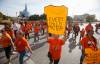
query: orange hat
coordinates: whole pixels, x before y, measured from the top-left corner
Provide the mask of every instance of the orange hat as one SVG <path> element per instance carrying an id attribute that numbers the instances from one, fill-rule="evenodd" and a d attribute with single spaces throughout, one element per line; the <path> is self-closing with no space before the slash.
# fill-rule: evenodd
<path id="1" fill-rule="evenodd" d="M 90 24 L 88 24 L 85 28 L 86 32 L 93 30 L 93 26 Z"/>

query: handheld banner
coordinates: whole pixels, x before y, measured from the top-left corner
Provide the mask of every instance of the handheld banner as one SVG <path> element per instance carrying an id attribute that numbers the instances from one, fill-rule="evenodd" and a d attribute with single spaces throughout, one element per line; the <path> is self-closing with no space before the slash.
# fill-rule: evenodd
<path id="1" fill-rule="evenodd" d="M 50 33 L 59 35 L 63 35 L 64 34 L 67 21 L 66 22 L 68 13 L 68 8 L 64 6 L 58 6 L 48 5 L 50 6 L 46 6 L 44 9 L 44 11 L 47 17 L 48 31 Z"/>
<path id="2" fill-rule="evenodd" d="M 100 49 L 96 50 L 98 51 L 92 51 L 94 50 L 88 48 L 85 50 L 85 54 L 87 54 L 87 57 L 85 57 L 84 61 L 85 63 L 89 63 L 98 62 L 96 63 L 100 62 Z"/>

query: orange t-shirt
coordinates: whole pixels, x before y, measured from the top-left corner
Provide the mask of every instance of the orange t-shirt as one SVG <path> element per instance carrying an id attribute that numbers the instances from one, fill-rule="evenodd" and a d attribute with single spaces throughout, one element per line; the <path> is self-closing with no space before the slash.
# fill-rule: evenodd
<path id="1" fill-rule="evenodd" d="M 61 55 L 62 45 L 64 44 L 63 40 L 59 39 L 55 40 L 54 38 L 50 38 L 49 40 L 48 38 L 48 42 L 50 46 L 49 49 L 50 54 L 51 52 L 52 59 L 56 60 L 60 59 Z"/>
<path id="2" fill-rule="evenodd" d="M 11 38 L 9 34 L 7 32 L 5 36 L 2 35 L 1 41 L 0 42 L 3 48 L 7 47 L 11 45 Z"/>
<path id="3" fill-rule="evenodd" d="M 14 37 L 14 33 L 12 29 L 11 31 L 7 31 L 8 34 L 13 38 Z"/>
<path id="4" fill-rule="evenodd" d="M 24 33 L 25 31 L 25 26 L 23 25 L 22 24 L 21 29 Z"/>
<path id="5" fill-rule="evenodd" d="M 40 29 L 39 28 L 37 25 L 35 28 L 34 26 L 34 32 L 37 33 L 38 33 Z"/>
<path id="6" fill-rule="evenodd" d="M 89 37 L 85 36 L 86 37 L 82 37 L 84 38 L 80 41 L 82 45 L 83 49 L 89 48 L 93 50 L 97 49 L 97 43 L 96 39 L 93 38 L 89 39 Z"/>
<path id="7" fill-rule="evenodd" d="M 27 24 L 24 29 L 25 29 L 25 33 L 28 33 L 29 31 L 29 26 Z"/>
<path id="8" fill-rule="evenodd" d="M 29 45 L 27 40 L 23 37 L 20 41 L 17 37 L 15 40 L 15 45 L 18 52 L 22 52 L 25 51 L 26 47 L 30 46 Z"/>
<path id="9" fill-rule="evenodd" d="M 32 24 L 30 22 L 29 24 L 29 30 L 33 29 L 32 28 Z"/>

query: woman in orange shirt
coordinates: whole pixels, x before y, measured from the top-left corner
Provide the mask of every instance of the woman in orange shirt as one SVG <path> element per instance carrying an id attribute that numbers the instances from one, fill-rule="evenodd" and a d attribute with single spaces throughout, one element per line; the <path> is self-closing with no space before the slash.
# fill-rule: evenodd
<path id="1" fill-rule="evenodd" d="M 86 34 L 85 38 L 84 36 L 80 42 L 82 46 L 82 53 L 80 61 L 80 64 L 82 64 L 84 59 L 86 55 L 85 53 L 85 49 L 89 48 L 95 51 L 97 50 L 97 39 L 92 35 L 94 34 L 93 27 L 91 24 L 88 24 L 85 29 L 87 34 Z M 93 64 L 95 63 L 91 63 L 89 64 Z M 88 63 L 87 62 L 87 64 L 88 64 Z"/>
<path id="2" fill-rule="evenodd" d="M 39 39 L 39 37 L 40 27 L 38 23 L 36 23 L 34 27 L 34 41 L 38 41 Z"/>
<path id="3" fill-rule="evenodd" d="M 61 57 L 62 44 L 63 46 L 66 40 L 67 39 L 65 35 L 64 34 L 64 38 L 63 39 L 59 39 L 59 36 L 57 35 L 53 35 L 53 37 L 49 38 L 48 37 L 49 49 L 48 56 L 50 60 L 50 63 L 48 64 L 52 64 L 54 61 L 54 64 L 58 64 Z"/>
<path id="4" fill-rule="evenodd" d="M 26 53 L 26 49 L 28 49 L 32 54 L 32 51 L 30 47 L 28 42 L 23 35 L 23 33 L 19 31 L 18 33 L 17 31 L 17 36 L 15 40 L 16 51 L 18 51 L 20 55 L 19 59 L 19 63 L 22 64 L 23 64 L 23 59 Z"/>
<path id="5" fill-rule="evenodd" d="M 6 57 L 8 60 L 8 64 L 10 62 L 11 52 L 12 45 L 14 49 L 14 45 L 10 36 L 5 30 L 2 30 L 2 36 L 0 40 L 0 43 L 4 49 Z"/>

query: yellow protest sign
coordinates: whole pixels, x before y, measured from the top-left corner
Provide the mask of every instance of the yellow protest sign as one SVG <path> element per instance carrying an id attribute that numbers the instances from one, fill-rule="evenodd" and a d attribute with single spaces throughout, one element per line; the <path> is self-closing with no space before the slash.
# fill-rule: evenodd
<path id="1" fill-rule="evenodd" d="M 85 50 L 85 54 L 87 54 L 87 55 L 84 60 L 85 63 L 89 63 L 98 62 L 96 63 L 100 62 L 100 49 L 96 50 L 98 51 L 92 51 L 94 50 L 88 48 L 86 49 Z"/>
<path id="2" fill-rule="evenodd" d="M 61 35 L 64 34 L 65 30 L 65 28 L 67 21 L 66 22 L 68 13 L 68 8 L 64 6 L 58 6 L 48 5 L 50 6 L 46 6 L 44 9 L 44 11 L 47 17 L 48 31 L 49 33 Z"/>

